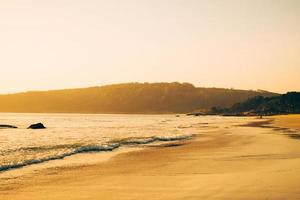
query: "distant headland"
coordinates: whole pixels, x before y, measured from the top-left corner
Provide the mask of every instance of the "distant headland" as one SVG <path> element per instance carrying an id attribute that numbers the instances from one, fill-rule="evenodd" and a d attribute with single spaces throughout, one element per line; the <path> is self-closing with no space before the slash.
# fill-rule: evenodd
<path id="1" fill-rule="evenodd" d="M 282 95 L 270 97 L 257 96 L 249 99 L 244 102 L 234 104 L 233 106 L 227 108 L 217 107 L 212 107 L 212 109 L 206 113 L 212 115 L 235 116 L 262 116 L 267 115 L 294 114 L 300 114 L 300 92 L 289 92 Z"/>
<path id="2" fill-rule="evenodd" d="M 172 113 L 185 113 L 201 111 L 209 111 L 212 107 L 221 108 L 225 108 L 230 107 L 237 103 L 242 102 L 254 97 L 261 96 L 265 98 L 271 98 L 279 94 L 266 91 L 242 90 L 218 88 L 210 88 L 196 87 L 189 83 L 182 83 L 174 82 L 172 83 L 128 83 L 86 88 L 45 91 L 34 91 L 14 94 L 0 95 L 0 112 L 13 112 L 36 113 L 117 113 L 132 114 L 143 113 L 147 114 Z"/>

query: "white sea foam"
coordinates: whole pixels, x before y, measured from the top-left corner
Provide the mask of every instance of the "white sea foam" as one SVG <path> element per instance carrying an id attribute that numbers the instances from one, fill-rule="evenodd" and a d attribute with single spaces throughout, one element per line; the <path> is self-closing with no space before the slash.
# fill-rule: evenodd
<path id="1" fill-rule="evenodd" d="M 190 139 L 193 136 L 189 135 L 188 135 L 183 136 L 163 137 L 156 136 L 148 138 L 136 138 L 124 139 L 120 141 L 116 141 L 110 144 L 102 145 L 97 145 L 79 146 L 76 148 L 67 153 L 58 154 L 53 156 L 46 157 L 37 159 L 24 160 L 21 162 L 13 164 L 5 165 L 0 166 L 0 171 L 5 171 L 18 168 L 23 167 L 28 165 L 37 164 L 53 160 L 62 159 L 66 157 L 71 156 L 76 154 L 92 152 L 111 151 L 112 151 L 122 146 L 135 145 L 140 145 L 147 144 L 159 141 L 163 141 L 164 142 L 169 141 L 173 141 Z M 39 148 L 41 147 L 33 148 L 29 148 L 27 149 L 34 150 L 46 149 L 49 151 L 54 150 L 54 152 L 56 148 L 60 148 L 62 147 L 67 148 L 66 144 L 61 146 L 59 145 L 53 147 Z M 70 148 L 74 148 L 74 145 L 70 146 L 68 147 Z"/>

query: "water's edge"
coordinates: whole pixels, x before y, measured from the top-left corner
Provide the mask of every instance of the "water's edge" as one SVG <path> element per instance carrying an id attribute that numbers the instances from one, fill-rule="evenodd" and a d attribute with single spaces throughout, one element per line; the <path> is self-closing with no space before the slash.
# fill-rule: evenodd
<path id="1" fill-rule="evenodd" d="M 192 139 L 193 135 L 181 135 L 183 136 L 163 137 L 156 136 L 145 138 L 132 138 L 124 139 L 117 141 L 112 141 L 111 143 L 102 145 L 93 145 L 81 146 L 67 153 L 62 154 L 39 159 L 26 160 L 17 164 L 5 165 L 0 166 L 0 173 L 15 169 L 16 169 L 31 165 L 38 164 L 54 160 L 64 159 L 64 158 L 79 154 L 85 153 L 96 152 L 106 152 L 115 150 L 121 147 L 131 146 L 135 145 L 143 145 L 152 143 L 157 142 L 168 142 L 186 140 Z"/>

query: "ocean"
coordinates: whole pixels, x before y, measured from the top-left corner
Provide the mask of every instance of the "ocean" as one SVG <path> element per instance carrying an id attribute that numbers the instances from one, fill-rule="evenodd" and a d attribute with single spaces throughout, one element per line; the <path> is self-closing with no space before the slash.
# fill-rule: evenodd
<path id="1" fill-rule="evenodd" d="M 2 113 L 0 116 L 0 124 L 7 124 L 17 126 L 19 129 L 0 129 L 0 173 L 10 170 L 54 160 L 61 159 L 78 154 L 93 152 L 99 153 L 116 150 L 121 147 L 142 146 L 146 144 L 158 142 L 166 142 L 191 139 L 196 135 L 206 132 L 215 130 L 219 128 L 241 123 L 240 122 L 243 118 L 224 117 L 214 116 L 200 116 L 200 117 L 180 115 L 131 115 L 97 114 L 26 114 Z M 28 125 L 39 122 L 43 123 L 48 128 L 37 130 L 27 129 Z"/>

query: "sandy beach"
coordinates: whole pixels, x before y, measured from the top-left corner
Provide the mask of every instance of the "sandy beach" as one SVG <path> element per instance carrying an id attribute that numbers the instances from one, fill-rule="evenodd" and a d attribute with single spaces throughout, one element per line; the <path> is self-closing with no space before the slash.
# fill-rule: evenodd
<path id="1" fill-rule="evenodd" d="M 300 141 L 295 137 L 290 137 L 290 133 L 295 134 L 300 130 L 300 115 L 290 115 L 273 117 L 261 120 L 253 118 L 253 121 L 269 121 L 268 128 L 242 126 L 226 127 L 220 131 L 203 133 L 190 140 L 166 144 L 152 144 L 146 147 L 109 155 L 92 154 L 88 157 L 81 155 L 56 162 L 68 162 L 68 159 L 85 159 L 96 160 L 93 164 L 75 167 L 54 167 L 50 169 L 34 171 L 31 167 L 26 168 L 34 172 L 24 177 L 10 180 L 0 186 L 0 200 L 40 200 L 56 199 L 60 200 L 71 199 L 107 199 L 111 200 L 144 199 L 154 200 L 179 199 L 241 199 L 245 200 L 266 199 L 300 199 Z M 283 127 L 292 129 L 280 129 L 274 130 L 274 127 Z"/>
<path id="2" fill-rule="evenodd" d="M 0 64 L 1 68 L 0 89 L 0 200 L 300 200 L 300 4 L 299 0 L 91 0 L 0 0 Z"/>

